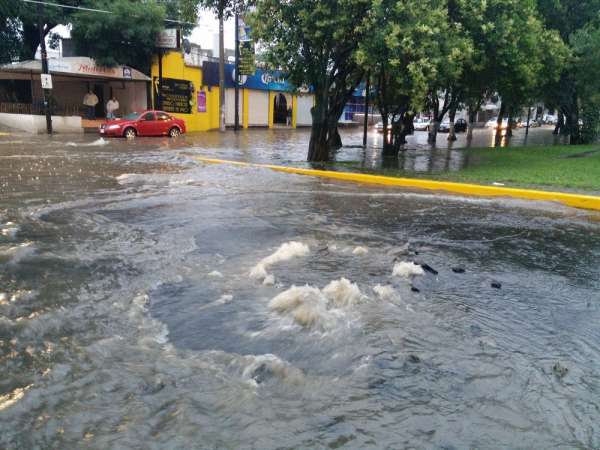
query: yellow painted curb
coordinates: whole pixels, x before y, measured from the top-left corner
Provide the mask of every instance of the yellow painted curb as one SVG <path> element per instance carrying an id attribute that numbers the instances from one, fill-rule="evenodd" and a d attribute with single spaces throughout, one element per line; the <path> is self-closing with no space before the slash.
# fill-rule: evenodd
<path id="1" fill-rule="evenodd" d="M 429 190 L 444 191 L 474 196 L 489 197 L 507 197 L 530 200 L 558 202 L 571 207 L 593 210 L 600 210 L 600 197 L 594 196 L 556 192 L 481 185 L 407 178 L 390 177 L 357 173 L 328 171 L 324 170 L 307 169 L 274 165 L 249 163 L 200 157 L 194 158 L 201 162 L 215 164 L 225 164 L 249 167 L 265 168 L 280 172 L 319 177 L 369 184 L 406 187 Z"/>

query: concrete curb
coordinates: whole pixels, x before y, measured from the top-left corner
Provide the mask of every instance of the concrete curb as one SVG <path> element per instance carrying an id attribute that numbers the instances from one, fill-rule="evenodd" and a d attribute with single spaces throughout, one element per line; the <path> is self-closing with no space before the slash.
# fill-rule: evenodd
<path id="1" fill-rule="evenodd" d="M 418 179 L 390 177 L 356 173 L 297 168 L 275 165 L 250 163 L 201 157 L 195 157 L 197 161 L 213 164 L 225 164 L 249 167 L 265 168 L 280 172 L 348 181 L 358 183 L 415 188 L 429 190 L 450 192 L 472 196 L 487 197 L 506 197 L 529 200 L 558 202 L 571 207 L 600 211 L 600 197 L 567 193 L 502 187 Z"/>

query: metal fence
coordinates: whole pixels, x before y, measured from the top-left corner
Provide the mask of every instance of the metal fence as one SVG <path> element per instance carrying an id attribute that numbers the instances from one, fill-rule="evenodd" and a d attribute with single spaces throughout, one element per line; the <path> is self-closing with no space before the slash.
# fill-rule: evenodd
<path id="1" fill-rule="evenodd" d="M 0 113 L 20 114 L 39 115 L 45 115 L 44 107 L 42 102 L 28 103 L 16 103 L 0 102 Z M 51 112 L 53 115 L 70 116 L 78 116 L 82 115 L 80 105 L 76 104 L 64 105 L 51 104 Z"/>

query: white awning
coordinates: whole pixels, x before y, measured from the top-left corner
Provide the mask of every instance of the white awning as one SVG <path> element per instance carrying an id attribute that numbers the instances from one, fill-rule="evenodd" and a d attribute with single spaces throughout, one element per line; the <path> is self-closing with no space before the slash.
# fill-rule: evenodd
<path id="1" fill-rule="evenodd" d="M 98 66 L 93 59 L 86 57 L 65 57 L 63 58 L 54 58 L 48 59 L 49 72 L 53 74 L 61 74 L 67 76 L 73 76 L 100 79 L 106 79 L 138 81 L 150 81 L 151 79 L 139 71 L 130 67 L 121 65 L 112 67 L 108 67 Z M 40 60 L 29 60 L 16 63 L 1 65 L 0 72 L 25 73 L 41 73 L 42 65 Z"/>

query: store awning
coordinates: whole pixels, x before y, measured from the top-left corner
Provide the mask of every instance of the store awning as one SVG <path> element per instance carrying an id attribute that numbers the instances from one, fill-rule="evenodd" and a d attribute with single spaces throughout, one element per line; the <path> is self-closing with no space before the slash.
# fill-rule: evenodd
<path id="1" fill-rule="evenodd" d="M 93 59 L 86 57 L 65 57 L 63 58 L 52 58 L 48 60 L 49 72 L 52 74 L 81 77 L 95 79 L 107 79 L 127 81 L 150 81 L 150 78 L 134 68 L 122 65 L 111 67 L 98 66 Z M 18 73 L 37 74 L 41 73 L 42 65 L 40 60 L 29 60 L 16 63 L 0 65 L 0 72 L 9 73 Z"/>

